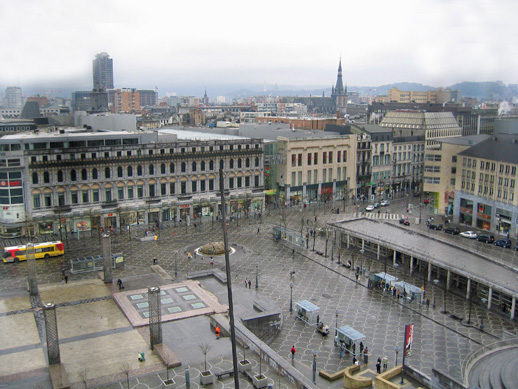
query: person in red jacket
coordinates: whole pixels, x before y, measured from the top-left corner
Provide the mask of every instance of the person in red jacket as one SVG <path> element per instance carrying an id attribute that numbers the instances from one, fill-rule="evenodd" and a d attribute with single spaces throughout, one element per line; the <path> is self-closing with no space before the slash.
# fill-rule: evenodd
<path id="1" fill-rule="evenodd" d="M 294 345 L 293 346 L 291 349 L 291 352 L 292 360 L 294 360 L 295 352 L 296 354 L 296 349 Z"/>

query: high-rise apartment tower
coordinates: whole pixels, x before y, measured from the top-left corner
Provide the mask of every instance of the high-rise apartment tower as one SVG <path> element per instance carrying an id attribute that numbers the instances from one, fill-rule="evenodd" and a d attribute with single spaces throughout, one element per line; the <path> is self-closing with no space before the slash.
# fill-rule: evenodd
<path id="1" fill-rule="evenodd" d="M 113 72 L 113 61 L 105 51 L 101 53 L 97 54 L 93 62 L 93 92 L 103 92 L 109 89 L 114 89 Z"/>

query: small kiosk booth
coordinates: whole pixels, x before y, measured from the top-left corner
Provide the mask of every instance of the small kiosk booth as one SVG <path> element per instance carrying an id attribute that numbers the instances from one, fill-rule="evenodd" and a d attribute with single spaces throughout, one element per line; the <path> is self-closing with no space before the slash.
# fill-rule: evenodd
<path id="1" fill-rule="evenodd" d="M 317 325 L 319 320 L 319 307 L 306 300 L 301 300 L 303 301 L 296 302 L 295 307 L 296 313 L 296 317 L 310 325 Z"/>
<path id="2" fill-rule="evenodd" d="M 399 290 L 399 295 L 411 301 L 415 299 L 422 303 L 423 297 L 423 290 L 419 287 L 408 283 L 404 281 L 394 283 L 393 285 L 396 289 L 396 294 Z"/>
<path id="3" fill-rule="evenodd" d="M 337 334 L 334 340 L 336 346 L 338 346 L 353 355 L 356 355 L 356 349 L 359 353 L 359 343 L 366 338 L 364 335 L 353 328 L 349 326 L 343 326 L 337 330 Z"/>
<path id="4" fill-rule="evenodd" d="M 388 288 L 398 281 L 398 278 L 387 273 L 383 272 L 382 273 L 372 274 L 369 277 L 369 287 Z"/>

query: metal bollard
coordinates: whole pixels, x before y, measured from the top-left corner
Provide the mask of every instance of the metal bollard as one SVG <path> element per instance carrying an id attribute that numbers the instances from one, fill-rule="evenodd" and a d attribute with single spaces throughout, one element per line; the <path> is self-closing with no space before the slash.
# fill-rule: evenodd
<path id="1" fill-rule="evenodd" d="M 190 388 L 190 371 L 188 366 L 185 370 L 185 379 L 186 387 L 189 388 Z"/>

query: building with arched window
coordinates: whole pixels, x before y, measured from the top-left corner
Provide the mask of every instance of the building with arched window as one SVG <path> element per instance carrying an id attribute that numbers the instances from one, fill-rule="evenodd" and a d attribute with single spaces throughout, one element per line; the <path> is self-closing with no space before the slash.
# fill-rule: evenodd
<path id="1" fill-rule="evenodd" d="M 109 227 L 123 227 L 133 224 L 155 224 L 182 219 L 186 221 L 201 217 L 216 217 L 221 210 L 220 197 L 220 166 L 224 173 L 224 186 L 227 196 L 227 213 L 238 212 L 244 214 L 262 211 L 264 200 L 264 173 L 263 140 L 214 134 L 204 137 L 196 133 L 196 140 L 187 132 L 164 131 L 151 133 L 126 131 L 112 132 L 82 132 L 77 129 L 69 129 L 56 132 L 29 132 L 6 136 L 0 139 L 0 144 L 5 152 L 0 163 L 0 201 L 2 205 L 0 212 L 0 237 L 31 236 L 62 231 L 86 231 Z M 260 160 L 258 165 L 244 163 L 230 167 L 230 160 L 244 160 Z"/>

